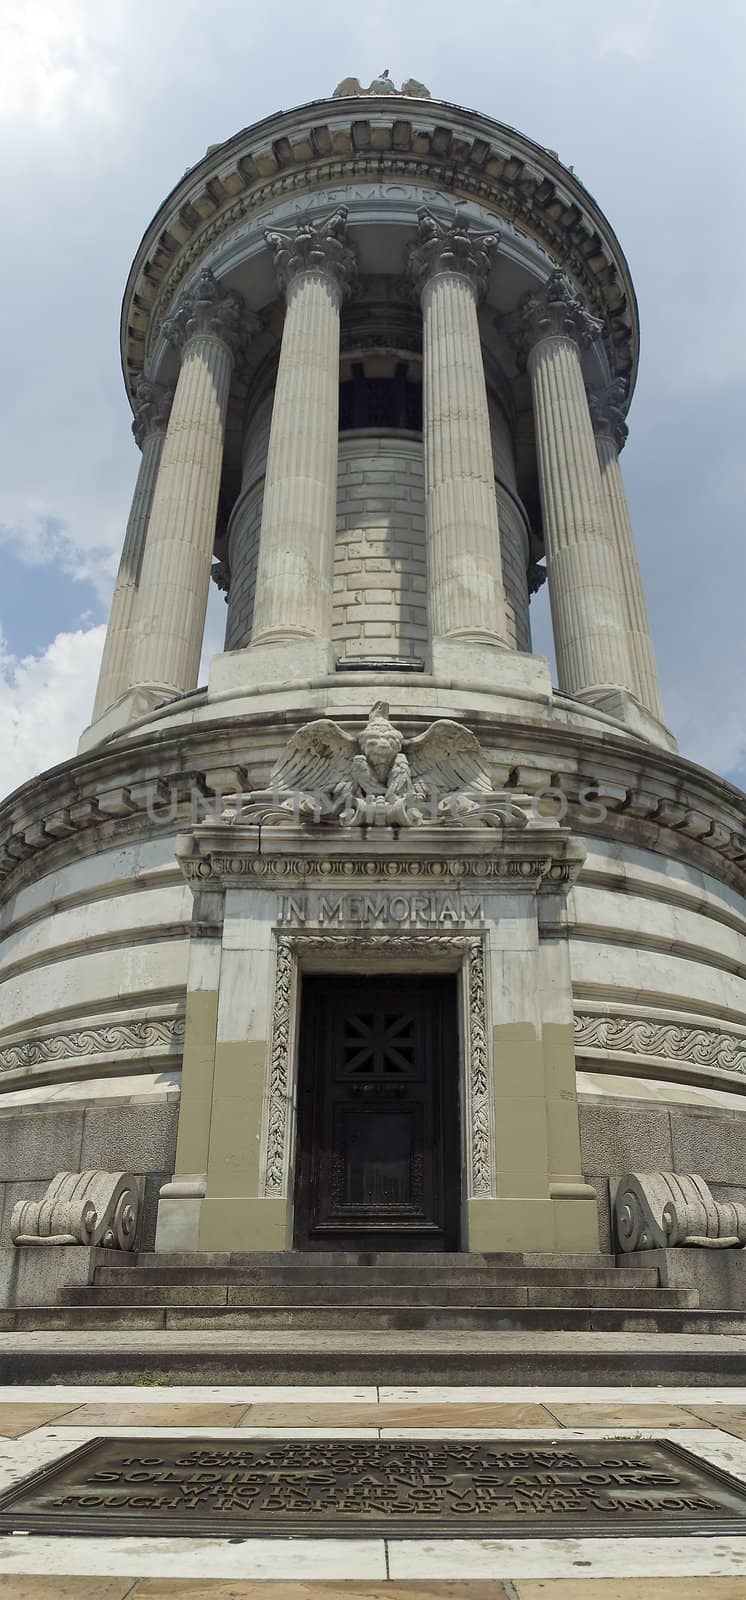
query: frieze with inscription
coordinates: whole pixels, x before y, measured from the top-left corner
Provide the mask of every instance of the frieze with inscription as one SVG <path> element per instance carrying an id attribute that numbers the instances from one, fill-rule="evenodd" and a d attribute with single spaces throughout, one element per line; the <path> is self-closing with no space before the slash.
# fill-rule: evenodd
<path id="1" fill-rule="evenodd" d="M 446 929 L 481 925 L 485 919 L 482 897 L 457 893 L 360 893 L 340 894 L 307 894 L 283 895 L 279 897 L 278 924 L 282 926 L 305 927 L 411 928 Z"/>
<path id="2" fill-rule="evenodd" d="M 430 1440 L 426 1441 L 261 1440 L 242 1441 L 145 1438 L 92 1440 L 58 1464 L 47 1467 L 0 1497 L 0 1532 L 247 1537 L 252 1535 L 353 1536 L 600 1536 L 745 1533 L 746 1529 L 746 1486 L 679 1447 L 660 1440 L 563 1442 Z"/>

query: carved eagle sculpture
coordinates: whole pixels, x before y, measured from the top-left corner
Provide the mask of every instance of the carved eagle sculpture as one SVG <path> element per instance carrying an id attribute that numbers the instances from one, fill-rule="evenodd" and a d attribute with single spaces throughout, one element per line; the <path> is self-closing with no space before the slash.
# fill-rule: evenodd
<path id="1" fill-rule="evenodd" d="M 360 735 L 347 734 L 334 720 L 324 718 L 308 723 L 293 736 L 271 775 L 270 788 L 275 803 L 305 819 L 353 824 L 403 826 L 442 821 L 462 821 L 479 813 L 493 824 L 508 820 L 523 826 L 525 816 L 494 793 L 478 741 L 468 730 L 446 718 L 435 722 L 420 736 L 407 740 L 389 719 L 387 702 L 376 702 Z M 498 815 L 494 809 L 498 801 L 502 807 Z"/>

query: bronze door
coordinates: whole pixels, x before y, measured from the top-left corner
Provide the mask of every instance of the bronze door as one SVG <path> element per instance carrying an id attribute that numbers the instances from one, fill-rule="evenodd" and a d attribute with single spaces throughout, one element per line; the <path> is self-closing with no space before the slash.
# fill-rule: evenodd
<path id="1" fill-rule="evenodd" d="M 312 975 L 303 980 L 300 1022 L 298 1144 L 294 1243 L 301 1248 L 458 1249 L 460 1182 L 456 979 L 451 976 L 343 977 Z"/>

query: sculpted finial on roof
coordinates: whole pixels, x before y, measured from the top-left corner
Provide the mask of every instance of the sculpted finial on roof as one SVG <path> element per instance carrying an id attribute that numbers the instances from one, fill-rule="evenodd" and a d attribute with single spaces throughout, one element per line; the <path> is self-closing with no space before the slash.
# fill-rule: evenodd
<path id="1" fill-rule="evenodd" d="M 385 69 L 367 88 L 363 87 L 358 78 L 349 77 L 341 81 L 333 92 L 332 98 L 360 97 L 390 95 L 429 99 L 431 94 L 423 84 L 413 79 L 407 79 L 399 90 L 390 78 L 389 70 Z"/>

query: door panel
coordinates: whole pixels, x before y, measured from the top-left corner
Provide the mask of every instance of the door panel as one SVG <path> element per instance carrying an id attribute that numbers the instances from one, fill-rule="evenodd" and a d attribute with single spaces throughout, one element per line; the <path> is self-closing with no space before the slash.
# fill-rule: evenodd
<path id="1" fill-rule="evenodd" d="M 301 1000 L 295 1244 L 304 1247 L 457 1248 L 459 1211 L 458 1048 L 456 1017 L 456 978 L 313 976 L 304 979 Z"/>

